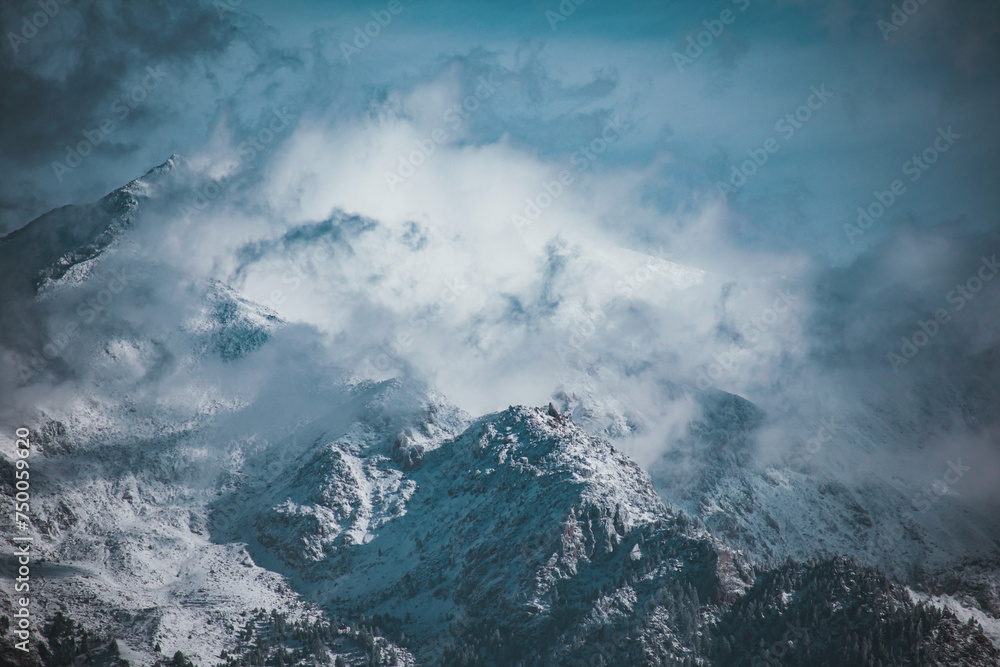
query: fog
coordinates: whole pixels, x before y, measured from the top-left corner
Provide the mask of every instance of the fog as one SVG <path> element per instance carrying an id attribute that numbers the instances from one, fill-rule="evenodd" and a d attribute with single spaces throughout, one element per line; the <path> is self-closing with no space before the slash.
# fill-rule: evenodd
<path id="1" fill-rule="evenodd" d="M 692 396 L 711 386 L 752 400 L 769 416 L 755 443 L 760 463 L 773 464 L 796 454 L 830 416 L 853 420 L 809 462 L 850 480 L 898 475 L 932 486 L 958 457 L 974 469 L 956 488 L 967 501 L 990 509 L 998 500 L 991 482 L 999 468 L 997 340 L 1000 335 L 996 171 L 996 12 L 977 2 L 925 5 L 904 29 L 884 40 L 873 11 L 855 3 L 763 3 L 749 7 L 727 35 L 681 72 L 670 55 L 712 14 L 695 5 L 658 11 L 637 2 L 615 10 L 588 4 L 553 30 L 540 7 L 526 5 L 475 17 L 464 6 L 443 17 L 410 6 L 348 60 L 343 47 L 369 19 L 365 8 L 328 9 L 305 2 L 280 17 L 255 8 L 164 10 L 161 30 L 136 33 L 140 12 L 117 12 L 114 40 L 93 29 L 116 4 L 76 2 L 3 62 L 3 88 L 21 92 L 18 103 L 4 102 L 2 228 L 11 231 L 58 204 L 91 202 L 179 152 L 184 157 L 167 175 L 150 178 L 135 221 L 83 283 L 30 300 L 6 282 L 2 386 L 8 415 L 67 410 L 87 398 L 114 403 L 124 394 L 137 411 L 202 411 L 219 396 L 255 418 L 241 428 L 280 429 L 324 408 L 346 378 L 408 378 L 435 388 L 472 415 L 569 396 L 597 431 L 620 417 L 631 423 L 619 446 L 646 466 L 681 439 L 700 409 Z M 232 364 L 192 354 L 214 280 L 227 284 L 280 319 L 268 343 Z M 53 166 L 151 66 L 171 73 L 80 166 L 63 175 Z M 950 126 L 960 136 L 914 181 L 905 167 Z M 734 193 L 722 199 L 719 188 L 772 138 L 781 143 Z M 833 95 L 788 137 L 775 122 L 797 112 L 820 84 Z M 857 235 L 848 226 L 877 200 L 884 211 Z M 4 33 L 20 28 L 23 11 L 3 9 Z M 4 272 L 27 271 L 16 253 L 6 251 Z M 47 360 L 27 375 L 19 370 L 40 353 Z M 128 276 L 121 291 L 112 290 L 114 275 Z M 888 199 L 897 178 L 907 189 Z"/>

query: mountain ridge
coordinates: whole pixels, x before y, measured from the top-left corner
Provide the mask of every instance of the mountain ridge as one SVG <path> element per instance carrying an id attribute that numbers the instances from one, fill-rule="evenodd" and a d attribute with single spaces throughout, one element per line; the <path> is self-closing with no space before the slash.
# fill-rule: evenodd
<path id="1" fill-rule="evenodd" d="M 147 276 L 123 286 L 121 302 L 149 309 L 147 282 L 178 278 L 185 291 L 156 318 L 132 321 L 116 311 L 78 336 L 54 383 L 70 400 L 47 399 L 22 414 L 36 448 L 32 464 L 35 560 L 45 588 L 35 594 L 41 634 L 36 664 L 62 665 L 84 654 L 107 663 L 164 664 L 178 651 L 201 666 L 270 660 L 309 666 L 339 657 L 347 664 L 545 665 L 562 664 L 750 664 L 759 659 L 786 664 L 839 664 L 830 649 L 844 644 L 849 659 L 912 665 L 929 656 L 941 665 L 999 659 L 978 623 L 960 623 L 929 595 L 977 595 L 974 608 L 995 619 L 995 564 L 985 558 L 952 575 L 940 568 L 918 582 L 906 581 L 906 569 L 884 576 L 846 538 L 828 555 L 805 538 L 783 541 L 792 527 L 830 516 L 829 534 L 869 534 L 884 527 L 873 514 L 897 502 L 881 489 L 868 495 L 782 466 L 757 464 L 759 432 L 770 424 L 768 413 L 744 398 L 714 390 L 694 394 L 699 408 L 692 426 L 644 470 L 623 451 L 643 421 L 615 412 L 610 429 L 571 389 L 555 397 L 560 408 L 514 407 L 473 418 L 419 380 L 397 379 L 375 382 L 318 362 L 313 334 L 222 283 L 188 278 L 146 262 Z M 20 298 L 41 305 L 22 326 L 35 334 L 96 289 L 90 263 L 145 261 L 115 246 L 173 191 L 167 182 L 185 163 L 173 158 L 107 197 L 85 213 L 90 226 L 61 238 L 26 260 L 43 264 Z M 12 444 L 4 434 L 3 492 L 14 494 Z M 0 240 L 0 256 L 40 233 L 37 227 Z M 15 389 L 26 392 L 49 376 L 34 376 Z M 14 534 L 10 515 L 0 516 L 3 536 Z M 66 211 L 44 225 L 73 220 Z M 0 612 L 9 624 L 11 609 L 5 600 Z M 898 643 L 874 646 L 891 634 Z"/>

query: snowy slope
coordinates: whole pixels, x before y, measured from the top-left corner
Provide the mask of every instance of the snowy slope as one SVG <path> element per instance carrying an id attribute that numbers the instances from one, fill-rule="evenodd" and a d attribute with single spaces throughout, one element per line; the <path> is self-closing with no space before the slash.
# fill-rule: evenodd
<path id="1" fill-rule="evenodd" d="M 32 315 L 46 318 L 41 327 L 50 342 L 65 320 L 78 324 L 66 344 L 36 367 L 27 351 L 41 345 L 23 337 L 20 376 L 32 408 L 19 411 L 32 430 L 33 521 L 42 590 L 35 598 L 40 619 L 68 609 L 76 620 L 118 638 L 121 649 L 140 665 L 178 650 L 207 665 L 236 644 L 235 624 L 253 609 L 280 610 L 294 619 L 318 618 L 320 613 L 302 602 L 279 575 L 256 566 L 240 544 L 213 544 L 207 529 L 207 505 L 215 496 L 215 479 L 230 456 L 218 447 L 220 433 L 210 425 L 222 416 L 236 414 L 252 400 L 233 383 L 223 387 L 210 376 L 220 365 L 240 360 L 267 342 L 282 325 L 275 315 L 222 284 L 185 280 L 163 266 L 140 265 L 129 238 L 147 203 L 177 185 L 170 180 L 184 164 L 176 157 L 92 205 L 60 208 L 0 241 L 6 299 L 20 299 Z M 129 322 L 110 312 L 89 321 L 74 308 L 121 271 L 130 278 L 113 295 L 115 299 L 143 302 L 143 281 L 176 279 L 186 307 L 174 311 L 176 317 Z M 3 514 L 4 553 L 13 553 L 11 516 Z M 13 428 L 4 430 L 4 469 L 9 472 Z M 43 380 L 56 383 L 61 391 L 44 396 L 31 389 Z M 11 493 L 12 475 L 4 475 L 4 484 Z M 222 441 L 239 436 L 230 428 Z"/>
<path id="2" fill-rule="evenodd" d="M 902 588 L 864 565 L 879 564 L 900 578 L 926 566 L 913 591 L 990 625 L 998 613 L 994 563 L 970 553 L 962 571 L 947 578 L 949 544 L 959 528 L 977 532 L 986 555 L 995 548 L 993 524 L 950 521 L 949 510 L 916 519 L 903 512 L 907 491 L 876 483 L 847 486 L 802 464 L 758 465 L 754 439 L 768 416 L 744 399 L 713 390 L 692 396 L 675 387 L 663 388 L 666 400 L 691 402 L 693 417 L 669 449 L 643 469 L 623 452 L 630 438 L 665 422 L 636 412 L 597 385 L 563 391 L 557 408 L 516 407 L 474 419 L 414 380 L 364 381 L 321 362 L 315 331 L 287 323 L 224 283 L 199 280 L 136 252 L 134 233 L 188 181 L 183 161 L 174 158 L 94 205 L 59 209 L 1 240 L 5 304 L 18 307 L 17 326 L 4 328 L 5 364 L 22 369 L 0 414 L 0 472 L 6 495 L 11 495 L 14 426 L 31 428 L 35 601 L 40 627 L 52 628 L 57 612 L 68 614 L 102 642 L 89 657 L 110 655 L 112 637 L 130 664 L 148 665 L 181 651 L 198 665 L 275 661 L 306 665 L 340 657 L 350 664 L 727 664 L 741 636 L 729 626 L 759 621 L 755 600 L 765 600 L 784 619 L 811 619 L 833 607 L 859 609 L 879 633 L 905 624 L 916 649 L 936 652 L 939 635 L 959 638 L 963 655 L 943 652 L 942 665 L 994 656 L 980 631 L 913 603 Z M 833 614 L 822 626 L 824 641 L 870 640 L 851 616 Z M 76 306 L 96 300 L 121 271 L 129 277 L 99 318 L 83 322 Z M 681 287 L 699 282 L 701 274 L 664 262 L 655 267 Z M 0 552 L 12 553 L 12 516 L 0 513 Z M 887 548 L 876 546 L 884 522 L 909 531 Z M 835 554 L 857 556 L 804 567 L 777 561 Z M 854 420 L 844 433 L 855 439 L 883 427 Z M 58 354 L 32 365 L 46 342 L 60 341 Z M 867 582 L 856 595 L 841 595 L 844 582 Z M 58 336 L 72 321 L 79 324 L 63 344 Z M 13 581 L 3 577 L 0 583 L 8 600 Z M 606 262 L 634 261 L 609 253 Z"/>
<path id="3" fill-rule="evenodd" d="M 952 581 L 952 590 L 976 601 L 973 606 L 995 621 L 1000 610 L 989 595 L 976 594 L 984 585 L 994 592 L 1000 585 L 1000 517 L 975 511 L 955 491 L 938 493 L 938 487 L 904 475 L 880 476 L 857 464 L 862 451 L 875 456 L 905 460 L 914 441 L 919 442 L 926 425 L 915 425 L 911 433 L 897 426 L 894 413 L 883 410 L 832 413 L 827 419 L 832 435 L 817 448 L 813 430 L 801 435 L 801 445 L 779 461 L 764 462 L 754 454 L 758 435 L 769 426 L 767 416 L 742 398 L 709 393 L 699 397 L 702 408 L 699 418 L 691 424 L 686 435 L 648 468 L 657 489 L 665 501 L 700 518 L 714 535 L 745 551 L 756 563 L 778 563 L 789 557 L 801 560 L 842 555 L 879 567 L 896 579 L 924 590 L 934 590 L 942 577 Z M 962 576 L 969 563 L 979 563 L 973 574 Z"/>
<path id="4" fill-rule="evenodd" d="M 313 451 L 288 459 L 289 467 L 270 478 L 263 493 L 237 493 L 234 500 L 218 502 L 220 524 L 253 532 L 242 536 L 279 562 L 276 567 L 291 576 L 299 589 L 330 610 L 354 616 L 378 615 L 399 620 L 402 630 L 421 645 L 420 655 L 433 665 L 455 646 L 446 640 L 450 628 L 497 627 L 497 619 L 504 618 L 504 632 L 521 636 L 521 653 L 536 660 L 555 647 L 613 626 L 623 617 L 639 617 L 637 636 L 652 630 L 641 609 L 668 581 L 683 580 L 707 601 L 735 594 L 745 585 L 728 555 L 721 559 L 711 541 L 663 507 L 643 471 L 604 441 L 587 435 L 566 417 L 549 415 L 542 409 L 513 408 L 475 421 L 460 435 L 435 444 L 414 467 L 386 457 L 392 431 L 373 432 L 368 421 L 333 439 L 312 440 Z M 374 513 L 375 501 L 388 498 L 392 513 Z M 653 634 L 667 636 L 669 623 L 662 621 Z M 562 638 L 550 645 L 552 633 Z"/>

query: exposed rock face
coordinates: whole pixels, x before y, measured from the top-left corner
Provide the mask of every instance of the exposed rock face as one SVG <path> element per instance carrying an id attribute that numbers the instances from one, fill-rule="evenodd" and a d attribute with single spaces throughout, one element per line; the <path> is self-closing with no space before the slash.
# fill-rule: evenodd
<path id="1" fill-rule="evenodd" d="M 610 442 L 575 423 L 570 398 L 546 408 L 516 407 L 474 419 L 428 388 L 404 381 L 364 382 L 341 370 L 314 366 L 303 333 L 223 283 L 185 280 L 183 299 L 152 321 L 134 322 L 111 315 L 73 334 L 62 356 L 31 367 L 29 353 L 70 308 L 100 292 L 111 269 L 129 275 L 113 298 L 144 308 L 150 282 L 183 277 L 140 262 L 128 246 L 146 208 L 158 205 L 185 180 L 183 161 L 174 159 L 90 207 L 60 208 L 0 241 L 0 261 L 20 269 L 1 276 L 4 303 L 25 305 L 24 315 L 0 342 L 30 365 L 19 390 L 41 374 L 73 387 L 72 400 L 47 402 L 30 412 L 33 563 L 36 645 L 29 657 L 15 652 L 9 635 L 11 579 L 0 579 L 0 659 L 25 665 L 150 664 L 559 665 L 891 664 L 996 665 L 999 656 L 979 625 L 996 635 L 996 562 L 971 558 L 958 570 L 930 557 L 925 572 L 890 566 L 941 553 L 948 531 L 935 532 L 900 511 L 900 496 L 878 486 L 851 489 L 792 467 L 754 465 L 755 434 L 767 417 L 749 401 L 717 391 L 700 395 L 702 414 L 684 443 L 643 470 Z M 871 536 L 894 522 L 907 530 L 898 561 L 872 559 Z M 267 391 L 248 393 L 242 379 L 265 368 L 278 368 Z M 0 478 L 5 496 L 14 495 L 14 463 L 5 439 Z M 12 554 L 13 517 L 0 512 L 0 552 Z M 604 434 L 629 433 L 640 422 L 621 414 Z M 978 394 L 968 402 L 974 417 L 993 404 Z M 305 383 L 310 390 L 287 397 L 289 383 Z M 581 411 L 583 426 L 602 421 Z"/>

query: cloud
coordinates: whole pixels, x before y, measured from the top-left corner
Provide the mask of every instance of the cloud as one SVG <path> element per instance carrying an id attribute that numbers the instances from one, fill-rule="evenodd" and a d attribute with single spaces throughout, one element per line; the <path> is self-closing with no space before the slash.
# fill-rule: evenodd
<path id="1" fill-rule="evenodd" d="M 163 145 L 175 142 L 178 130 L 213 104 L 212 95 L 226 95 L 227 84 L 218 78 L 212 86 L 205 72 L 218 66 L 240 44 L 247 45 L 258 28 L 247 24 L 237 27 L 230 14 L 221 15 L 208 3 L 190 3 L 183 6 L 151 2 L 132 3 L 85 0 L 69 3 L 7 2 L 0 12 L 0 32 L 5 36 L 0 64 L 0 84 L 6 93 L 0 101 L 0 168 L 5 176 L 0 198 L 3 203 L 0 231 L 16 228 L 48 209 L 81 197 L 93 199 L 184 147 Z M 67 163 L 79 145 L 83 163 L 61 172 L 52 168 L 53 162 Z M 198 128 L 187 126 L 185 143 L 197 137 Z M 190 95 L 196 91 L 208 94 L 200 99 Z M 178 115 L 187 117 L 178 125 Z"/>
<path id="2" fill-rule="evenodd" d="M 677 386 L 716 386 L 758 402 L 770 419 L 759 444 L 765 462 L 789 453 L 832 408 L 908 424 L 941 424 L 957 405 L 966 429 L 933 431 L 946 443 L 976 443 L 977 460 L 996 467 L 988 455 L 995 432 L 997 282 L 984 287 L 960 311 L 947 295 L 978 273 L 982 254 L 996 251 L 996 131 L 989 104 L 995 96 L 994 20 L 983 3 L 928 4 L 888 43 L 877 30 L 878 11 L 855 3 L 755 3 L 710 54 L 681 73 L 671 63 L 674 38 L 708 18 L 702 6 L 587 5 L 553 32 L 538 5 L 506 6 L 478 16 L 457 3 L 443 18 L 410 5 L 361 55 L 347 63 L 340 46 L 370 9 L 357 5 L 314 7 L 285 15 L 218 14 L 209 6 L 120 10 L 99 2 L 69 8 L 0 72 L 21 101 L 0 103 L 12 131 L 0 140 L 8 174 L 4 224 L 35 207 L 121 184 L 177 150 L 191 160 L 174 193 L 150 203 L 130 235 L 132 260 L 162 268 L 171 279 L 144 279 L 140 296 L 115 302 L 114 315 L 78 340 L 52 382 L 80 382 L 112 370 L 90 368 L 82 361 L 120 326 L 135 332 L 164 331 L 201 314 L 197 285 L 226 281 L 288 321 L 273 348 L 261 347 L 257 372 L 239 364 L 211 366 L 226 385 L 276 400 L 313 404 L 307 385 L 343 369 L 378 378 L 400 375 L 427 381 L 473 414 L 521 403 L 543 404 L 560 392 L 600 429 L 614 416 L 634 456 L 648 463 L 681 438 L 699 409 Z M 49 163 L 149 67 L 162 63 L 171 76 L 87 164 L 92 180 L 54 188 Z M 904 173 L 903 165 L 951 124 L 963 137 L 853 245 L 843 226 Z M 115 382 L 138 383 L 156 367 L 161 387 L 172 398 L 185 394 L 179 343 L 169 342 Z M 737 194 L 722 201 L 716 185 L 773 136 L 783 142 Z M 944 307 L 951 318 L 896 372 L 888 356 Z M 825 83 L 834 95 L 787 139 L 776 127 Z M 85 289 L 50 303 L 43 315 L 72 311 Z M 284 364 L 305 379 L 300 388 L 266 364 Z M 7 8 L 3 25 L 16 27 L 21 15 Z"/>

